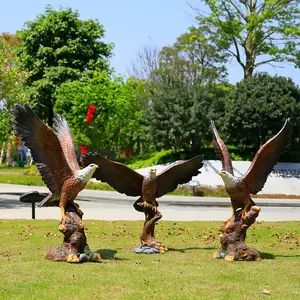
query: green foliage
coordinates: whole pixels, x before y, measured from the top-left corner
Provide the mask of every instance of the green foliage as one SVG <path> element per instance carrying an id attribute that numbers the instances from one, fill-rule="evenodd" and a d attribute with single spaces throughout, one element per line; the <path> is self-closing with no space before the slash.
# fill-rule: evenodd
<path id="1" fill-rule="evenodd" d="M 12 131 L 12 125 L 11 121 L 12 117 L 11 110 L 15 103 L 24 103 L 26 99 L 26 90 L 24 86 L 24 82 L 26 78 L 26 73 L 22 72 L 18 67 L 18 59 L 15 55 L 13 51 L 13 45 L 8 42 L 10 37 L 13 39 L 13 37 L 7 34 L 3 34 L 0 38 L 0 141 L 6 140 Z"/>
<path id="2" fill-rule="evenodd" d="M 208 14 L 198 10 L 199 14 L 198 18 L 200 28 L 206 31 L 207 35 L 216 46 L 230 57 L 234 57 L 244 70 L 244 78 L 252 76 L 253 70 L 262 65 L 277 62 L 289 61 L 299 66 L 299 38 L 300 34 L 299 21 L 300 14 L 299 1 L 289 0 L 285 1 L 279 0 L 263 0 L 259 1 L 245 0 L 201 0 L 208 6 L 209 10 Z"/>
<path id="3" fill-rule="evenodd" d="M 21 67 L 29 73 L 26 83 L 30 88 L 30 97 L 38 104 L 37 108 L 41 110 L 40 116 L 48 116 L 49 125 L 52 125 L 53 108 L 56 100 L 55 95 L 58 87 L 65 82 L 79 79 L 83 73 L 92 70 L 108 70 L 108 59 L 111 54 L 112 45 L 105 44 L 102 40 L 104 35 L 104 28 L 98 21 L 89 19 L 84 21 L 80 20 L 78 12 L 68 9 L 56 11 L 49 6 L 45 10 L 44 14 L 38 15 L 34 21 L 27 22 L 25 28 L 18 32 L 19 35 L 23 41 L 17 52 L 21 62 Z"/>
<path id="4" fill-rule="evenodd" d="M 209 132 L 209 117 L 213 112 L 215 108 L 219 107 L 219 98 L 225 94 L 227 90 L 218 88 L 225 83 L 223 83 L 226 76 L 226 71 L 224 67 L 224 57 L 218 54 L 217 49 L 204 37 L 199 29 L 194 28 L 190 28 L 188 32 L 180 36 L 172 47 L 164 47 L 160 53 L 158 63 L 157 69 L 152 72 L 149 77 L 151 97 L 151 101 L 149 101 L 149 117 L 148 121 L 150 126 L 153 142 L 158 150 L 163 149 L 168 149 L 190 151 L 197 153 L 207 140 Z"/>
<path id="5" fill-rule="evenodd" d="M 265 73 L 260 73 L 238 83 L 225 100 L 225 117 L 216 124 L 225 134 L 226 140 L 235 145 L 244 147 L 250 146 L 258 150 L 259 146 L 265 142 L 279 131 L 283 125 L 286 118 L 290 117 L 294 125 L 294 136 L 292 142 L 293 147 L 299 144 L 300 124 L 300 89 L 289 79 L 279 76 L 272 77 Z"/>
<path id="6" fill-rule="evenodd" d="M 79 80 L 66 83 L 59 88 L 56 96 L 57 98 L 55 109 L 55 113 L 64 114 L 71 128 L 76 144 L 84 144 L 88 146 L 89 150 L 94 150 L 104 154 L 123 153 L 127 147 L 133 148 L 136 141 L 139 130 L 141 114 L 135 97 L 134 90 L 130 83 L 123 82 L 121 78 L 113 78 L 106 72 L 100 73 L 96 72 L 83 77 Z M 87 112 L 90 104 L 96 105 L 96 109 L 92 123 L 88 124 L 86 121 Z"/>

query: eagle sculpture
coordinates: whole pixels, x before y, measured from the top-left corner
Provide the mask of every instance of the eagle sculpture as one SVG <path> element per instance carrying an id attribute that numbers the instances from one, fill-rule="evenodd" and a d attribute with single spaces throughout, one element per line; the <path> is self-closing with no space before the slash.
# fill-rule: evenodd
<path id="1" fill-rule="evenodd" d="M 84 189 L 87 183 L 91 178 L 93 174 L 98 167 L 96 164 L 89 164 L 85 169 L 80 169 L 76 157 L 72 135 L 65 118 L 61 116 L 55 117 L 55 128 L 56 134 L 47 126 L 41 120 L 32 110 L 29 105 L 22 106 L 17 103 L 13 112 L 15 117 L 13 121 L 15 124 L 14 128 L 17 135 L 21 137 L 27 147 L 31 149 L 32 156 L 45 184 L 49 187 L 50 192 L 38 206 L 53 206 L 58 205 L 61 209 L 61 219 L 67 219 L 65 212 L 65 208 L 68 203 L 73 204 L 80 217 L 83 213 L 74 202 L 74 200 L 79 192 Z"/>
<path id="2" fill-rule="evenodd" d="M 123 193 L 129 196 L 141 196 L 135 203 L 134 206 L 136 210 L 143 212 L 143 207 L 151 207 L 154 211 L 158 205 L 156 199 L 166 194 L 175 190 L 179 184 L 183 184 L 189 182 L 193 176 L 195 176 L 202 172 L 198 171 L 203 165 L 203 156 L 201 155 L 195 157 L 189 160 L 183 161 L 179 161 L 168 167 L 164 171 L 157 175 L 155 169 L 150 170 L 149 176 L 144 176 L 121 163 L 112 161 L 96 153 L 86 153 L 83 159 L 83 163 L 86 164 L 94 163 L 100 166 L 93 175 L 96 179 L 107 183 L 120 193 Z"/>
<path id="3" fill-rule="evenodd" d="M 221 139 L 213 121 L 211 119 L 211 128 L 213 136 L 213 140 L 212 143 L 217 156 L 221 159 L 222 165 L 222 170 L 218 173 L 222 178 L 227 192 L 230 196 L 233 210 L 233 214 L 235 214 L 235 221 L 237 221 L 238 217 L 249 211 L 250 207 L 255 205 L 254 201 L 251 198 L 250 194 L 256 194 L 261 191 L 266 181 L 269 174 L 278 160 L 285 147 L 288 146 L 292 136 L 293 131 L 292 127 L 293 127 L 292 123 L 290 119 L 286 119 L 284 126 L 274 137 L 270 139 L 263 145 L 260 148 L 256 154 L 249 168 L 244 176 L 240 177 L 235 177 L 234 175 L 232 163 L 228 149 L 222 139 Z"/>

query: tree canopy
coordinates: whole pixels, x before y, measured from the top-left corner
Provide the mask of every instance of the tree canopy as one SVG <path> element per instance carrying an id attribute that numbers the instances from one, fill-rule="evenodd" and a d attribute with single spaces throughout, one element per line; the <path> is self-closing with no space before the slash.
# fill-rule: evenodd
<path id="1" fill-rule="evenodd" d="M 172 46 L 163 48 L 159 53 L 158 59 L 157 63 L 145 65 L 156 66 L 150 73 L 149 79 L 150 99 L 148 105 L 149 109 L 149 113 L 148 117 L 151 135 L 154 143 L 157 149 L 169 149 L 199 152 L 207 138 L 209 130 L 209 115 L 214 102 L 219 100 L 216 96 L 217 85 L 223 82 L 226 75 L 226 70 L 224 66 L 224 57 L 218 54 L 216 49 L 202 34 L 201 30 L 194 28 L 190 28 L 188 32 L 180 36 Z"/>
<path id="2" fill-rule="evenodd" d="M 225 108 L 224 117 L 219 122 L 224 125 L 222 129 L 226 134 L 226 138 L 230 143 L 240 147 L 251 147 L 258 148 L 272 136 L 276 134 L 282 127 L 286 118 L 291 118 L 294 125 L 294 137 L 292 143 L 294 146 L 299 142 L 300 126 L 300 90 L 291 79 L 279 76 L 272 77 L 266 73 L 259 73 L 238 83 L 229 94 L 225 100 Z"/>
<path id="3" fill-rule="evenodd" d="M 64 84 L 58 89 L 56 97 L 55 112 L 65 115 L 73 133 L 76 143 L 87 145 L 90 150 L 100 151 L 107 154 L 118 153 L 123 153 L 127 147 L 133 149 L 139 129 L 139 124 L 141 116 L 136 99 L 133 86 L 130 82 L 125 82 L 120 78 L 112 78 L 108 73 L 104 71 L 100 73 L 95 71 L 93 74 L 89 74 L 76 81 L 68 82 Z M 86 121 L 86 114 L 91 103 L 95 106 L 95 112 L 90 125 Z"/>
<path id="4" fill-rule="evenodd" d="M 24 82 L 26 78 L 26 73 L 21 71 L 18 67 L 18 59 L 15 55 L 13 50 L 13 46 L 20 43 L 16 40 L 14 35 L 2 34 L 0 37 L 0 140 L 5 140 L 11 132 L 11 119 L 12 117 L 11 110 L 16 102 L 21 103 L 25 102 L 26 96 L 26 90 L 24 86 Z"/>
<path id="5" fill-rule="evenodd" d="M 266 64 L 280 63 L 286 61 L 299 65 L 299 42 L 300 32 L 299 21 L 300 17 L 299 0 L 294 0 L 201 0 L 208 6 L 208 12 L 195 9 L 199 14 L 197 18 L 200 26 L 214 44 L 223 52 L 236 59 L 244 71 L 244 78 L 252 76 L 255 69 L 260 66 Z"/>
<path id="6" fill-rule="evenodd" d="M 25 82 L 30 88 L 30 95 L 41 110 L 40 115 L 48 116 L 48 123 L 52 126 L 53 109 L 56 100 L 55 95 L 57 89 L 63 82 L 75 80 L 81 77 L 83 73 L 92 70 L 108 70 L 108 59 L 111 54 L 112 45 L 109 45 L 103 42 L 104 28 L 97 20 L 80 20 L 78 12 L 71 9 L 64 9 L 57 11 L 48 6 L 43 14 L 38 15 L 35 20 L 25 23 L 26 27 L 18 32 L 18 34 L 22 40 L 22 44 L 19 48 L 17 53 L 20 59 L 21 67 L 29 74 Z"/>

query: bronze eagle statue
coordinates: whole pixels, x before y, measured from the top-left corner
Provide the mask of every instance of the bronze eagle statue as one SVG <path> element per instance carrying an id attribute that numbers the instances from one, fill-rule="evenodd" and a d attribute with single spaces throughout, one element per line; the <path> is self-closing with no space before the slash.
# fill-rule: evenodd
<path id="1" fill-rule="evenodd" d="M 251 198 L 250 194 L 256 194 L 261 191 L 266 181 L 269 174 L 278 160 L 281 154 L 289 143 L 292 137 L 293 129 L 293 125 L 289 117 L 285 122 L 283 127 L 275 136 L 271 138 L 264 144 L 260 148 L 257 152 L 247 172 L 241 177 L 235 177 L 234 175 L 232 163 L 228 149 L 217 131 L 214 121 L 211 120 L 211 128 L 213 136 L 213 140 L 212 143 L 216 154 L 222 163 L 222 170 L 218 173 L 222 178 L 227 192 L 231 199 L 233 214 L 235 214 L 235 220 L 239 219 L 236 214 L 240 209 L 239 215 L 241 216 L 248 211 L 249 211 L 250 207 L 255 205 L 254 201 Z"/>
<path id="2" fill-rule="evenodd" d="M 189 160 L 179 161 L 168 167 L 159 174 L 157 175 L 155 169 L 151 169 L 148 177 L 144 176 L 121 163 L 112 161 L 96 153 L 88 152 L 83 158 L 83 163 L 86 164 L 94 163 L 100 166 L 93 175 L 96 179 L 107 183 L 120 193 L 123 193 L 129 196 L 141 196 L 135 203 L 134 206 L 136 210 L 143 212 L 143 207 L 152 207 L 155 211 L 158 204 L 155 199 L 175 190 L 179 184 L 183 184 L 189 182 L 193 176 L 195 176 L 201 173 L 199 170 L 203 165 L 203 156 L 201 155 L 195 157 Z"/>
<path id="3" fill-rule="evenodd" d="M 32 110 L 29 105 L 25 104 L 24 107 L 16 103 L 14 112 L 14 129 L 17 135 L 21 137 L 25 144 L 31 151 L 33 159 L 41 175 L 44 182 L 51 191 L 38 206 L 53 206 L 58 205 L 61 209 L 61 219 L 67 219 L 65 212 L 65 208 L 68 203 L 73 204 L 79 216 L 83 215 L 81 211 L 74 201 L 79 192 L 84 189 L 88 181 L 91 179 L 92 175 L 98 167 L 96 164 L 91 164 L 80 170 L 76 157 L 73 139 L 69 127 L 65 118 L 61 116 L 56 116 L 55 121 L 55 130 L 56 134 L 46 125 L 41 120 Z"/>

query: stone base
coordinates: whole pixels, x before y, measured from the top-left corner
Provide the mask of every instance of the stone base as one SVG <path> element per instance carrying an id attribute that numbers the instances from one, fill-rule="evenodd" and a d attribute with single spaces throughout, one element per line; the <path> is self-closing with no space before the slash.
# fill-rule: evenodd
<path id="1" fill-rule="evenodd" d="M 257 206 L 252 206 L 248 212 L 241 217 L 239 221 L 235 222 L 235 216 L 233 216 L 224 223 L 221 228 L 221 248 L 215 253 L 213 257 L 220 259 L 224 259 L 228 261 L 257 261 L 261 259 L 259 252 L 254 249 L 250 248 L 245 242 L 247 229 L 253 224 L 258 216 L 261 209 Z"/>
<path id="2" fill-rule="evenodd" d="M 66 208 L 66 213 L 67 219 L 60 222 L 58 228 L 63 234 L 64 236 L 63 244 L 57 247 L 50 248 L 44 256 L 45 259 L 56 261 L 62 261 L 72 263 L 79 263 L 89 261 L 95 262 L 99 262 L 101 259 L 100 253 L 92 252 L 89 248 L 84 230 L 84 224 L 81 218 L 76 214 L 74 206 L 68 205 Z"/>

